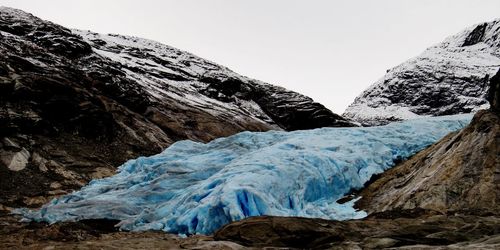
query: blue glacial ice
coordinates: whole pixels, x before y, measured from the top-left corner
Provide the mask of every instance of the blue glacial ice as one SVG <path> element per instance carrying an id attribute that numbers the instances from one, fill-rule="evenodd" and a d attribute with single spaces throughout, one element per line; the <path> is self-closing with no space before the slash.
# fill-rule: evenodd
<path id="1" fill-rule="evenodd" d="M 53 200 L 38 211 L 19 210 L 28 220 L 52 222 L 103 218 L 120 220 L 119 226 L 125 230 L 160 230 L 182 234 L 210 234 L 225 224 L 251 216 L 265 215 L 310 217 L 340 220 L 365 217 L 365 212 L 354 210 L 353 201 L 339 205 L 336 201 L 352 190 L 362 188 L 372 175 L 380 173 L 394 165 L 394 160 L 407 158 L 443 137 L 448 133 L 462 128 L 470 122 L 471 115 L 457 115 L 434 118 L 427 118 L 396 123 L 378 127 L 358 128 L 327 128 L 289 132 L 274 131 L 266 132 L 244 132 L 225 138 L 217 139 L 205 144 L 191 141 L 181 141 L 174 144 L 161 153 L 150 157 L 141 157 L 127 162 L 120 167 L 117 174 L 111 177 L 92 181 L 79 191 Z"/>

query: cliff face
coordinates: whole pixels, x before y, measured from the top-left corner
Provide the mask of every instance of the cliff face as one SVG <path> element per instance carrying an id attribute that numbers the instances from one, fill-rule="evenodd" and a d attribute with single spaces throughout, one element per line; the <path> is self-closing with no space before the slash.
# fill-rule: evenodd
<path id="1" fill-rule="evenodd" d="M 498 114 L 500 111 L 500 70 L 499 70 L 496 75 L 492 78 L 490 82 L 490 86 L 488 94 L 488 100 L 490 104 L 490 109 L 494 112 Z"/>
<path id="2" fill-rule="evenodd" d="M 379 212 L 398 209 L 409 209 L 420 208 L 438 211 L 445 213 L 464 210 L 500 214 L 500 162 L 499 158 L 500 152 L 500 119 L 498 115 L 490 111 L 480 111 L 466 129 L 449 135 L 438 143 L 417 154 L 404 163 L 384 173 L 381 178 L 370 185 L 361 193 L 362 199 L 360 203 L 362 208 L 372 212 Z"/>
<path id="3" fill-rule="evenodd" d="M 49 199 L 81 186 L 91 179 L 112 175 L 116 167 L 129 159 L 157 153 L 175 141 L 186 139 L 205 142 L 219 137 L 228 136 L 244 130 L 256 131 L 305 129 L 327 126 L 352 126 L 353 124 L 305 96 L 285 89 L 241 76 L 228 69 L 180 50 L 150 40 L 116 35 L 102 35 L 86 31 L 70 30 L 18 10 L 0 7 L 0 204 L 11 207 L 24 206 L 39 206 Z"/>
<path id="4" fill-rule="evenodd" d="M 422 54 L 403 63 L 387 71 L 387 74 L 358 96 L 346 110 L 343 115 L 366 125 L 380 125 L 395 121 L 416 118 L 420 116 L 435 116 L 475 112 L 480 109 L 487 108 L 488 104 L 486 99 L 489 79 L 495 74 L 500 64 L 500 19 L 490 22 L 476 25 L 448 38 L 444 41 L 425 50 Z"/>

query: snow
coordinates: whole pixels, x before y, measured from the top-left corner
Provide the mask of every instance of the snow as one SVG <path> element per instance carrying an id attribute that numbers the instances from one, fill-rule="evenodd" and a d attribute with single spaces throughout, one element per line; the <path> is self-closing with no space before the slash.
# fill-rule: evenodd
<path id="1" fill-rule="evenodd" d="M 335 202 L 352 190 L 362 188 L 372 175 L 380 173 L 394 165 L 394 161 L 407 158 L 443 137 L 448 133 L 460 129 L 470 122 L 471 115 L 456 115 L 412 120 L 378 127 L 360 128 L 326 128 L 289 132 L 278 131 L 260 132 L 244 132 L 225 138 L 220 138 L 205 144 L 191 141 L 179 141 L 157 155 L 130 160 L 120 167 L 117 174 L 111 177 L 92 181 L 79 191 L 55 199 L 38 210 L 21 209 L 15 212 L 23 214 L 27 220 L 53 222 L 103 218 L 120 220 L 121 229 L 134 231 L 157 230 L 181 234 L 210 234 L 227 223 L 258 215 L 297 216 L 341 220 L 365 217 L 366 213 L 353 208 L 354 201 L 342 204 Z"/>

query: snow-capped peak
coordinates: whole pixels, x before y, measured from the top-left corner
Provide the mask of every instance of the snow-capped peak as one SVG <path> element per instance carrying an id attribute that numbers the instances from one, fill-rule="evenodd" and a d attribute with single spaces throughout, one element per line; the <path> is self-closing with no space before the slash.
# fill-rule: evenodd
<path id="1" fill-rule="evenodd" d="M 474 112 L 489 106 L 486 97 L 489 79 L 500 67 L 500 18 L 491 22 L 474 25 L 455 35 L 449 37 L 442 42 L 427 49 L 420 55 L 405 62 L 389 70 L 386 75 L 373 84 L 359 96 L 355 100 L 345 111 L 344 116 L 366 125 L 376 125 L 383 124 L 393 121 L 411 119 L 421 116 L 434 116 Z"/>

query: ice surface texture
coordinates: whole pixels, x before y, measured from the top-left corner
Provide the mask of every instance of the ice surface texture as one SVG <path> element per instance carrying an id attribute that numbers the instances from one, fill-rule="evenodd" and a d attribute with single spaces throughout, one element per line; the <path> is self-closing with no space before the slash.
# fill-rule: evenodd
<path id="1" fill-rule="evenodd" d="M 157 155 L 130 160 L 121 166 L 117 174 L 111 177 L 92 181 L 80 191 L 55 199 L 38 211 L 21 210 L 28 219 L 51 222 L 103 218 L 121 220 L 120 227 L 126 230 L 163 230 L 168 232 L 184 234 L 210 234 L 225 224 L 251 216 L 266 215 L 315 217 L 338 220 L 365 217 L 365 212 L 352 209 L 352 202 L 338 205 L 337 200 L 353 189 L 358 189 L 375 174 L 380 173 L 394 165 L 395 160 L 409 157 L 449 133 L 465 126 L 471 119 L 470 114 L 444 117 L 420 119 L 390 124 L 385 126 L 364 128 L 327 128 L 289 132 L 276 131 L 264 132 L 244 132 L 225 138 L 221 138 L 205 144 L 191 141 L 179 141 Z"/>

